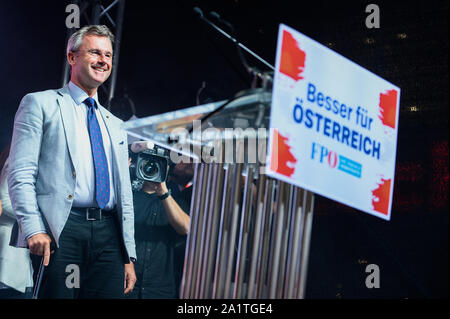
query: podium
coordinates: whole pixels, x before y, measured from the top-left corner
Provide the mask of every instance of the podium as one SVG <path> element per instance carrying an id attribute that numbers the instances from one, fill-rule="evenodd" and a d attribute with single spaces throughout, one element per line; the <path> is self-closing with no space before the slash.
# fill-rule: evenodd
<path id="1" fill-rule="evenodd" d="M 135 139 L 149 140 L 171 151 L 175 160 L 192 161 L 195 166 L 192 197 L 190 207 L 191 227 L 187 238 L 183 274 L 179 297 L 187 299 L 264 299 L 278 298 L 295 299 L 305 297 L 305 292 L 314 203 L 314 194 L 309 191 L 265 176 L 266 149 L 270 116 L 271 93 L 261 88 L 239 93 L 230 101 L 222 101 L 186 108 L 171 112 L 125 122 L 122 127 Z"/>

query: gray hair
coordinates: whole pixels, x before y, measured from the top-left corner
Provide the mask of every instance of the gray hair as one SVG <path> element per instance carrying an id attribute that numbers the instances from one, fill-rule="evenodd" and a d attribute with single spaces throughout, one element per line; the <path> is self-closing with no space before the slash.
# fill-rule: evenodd
<path id="1" fill-rule="evenodd" d="M 109 38 L 112 45 L 114 42 L 114 36 L 107 26 L 103 25 L 90 25 L 80 28 L 79 30 L 72 34 L 68 41 L 67 45 L 67 49 L 66 53 L 73 52 L 77 52 L 81 45 L 82 45 L 83 37 L 87 35 L 103 36 Z"/>

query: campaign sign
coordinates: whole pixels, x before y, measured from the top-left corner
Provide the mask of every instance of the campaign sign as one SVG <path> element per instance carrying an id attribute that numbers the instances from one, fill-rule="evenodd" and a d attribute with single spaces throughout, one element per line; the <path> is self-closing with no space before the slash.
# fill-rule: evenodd
<path id="1" fill-rule="evenodd" d="M 272 177 L 298 186 L 386 220 L 390 220 L 393 193 L 400 95 L 399 88 L 306 36 L 284 25 L 280 25 L 278 38 L 271 113 L 267 165 L 267 174 Z"/>

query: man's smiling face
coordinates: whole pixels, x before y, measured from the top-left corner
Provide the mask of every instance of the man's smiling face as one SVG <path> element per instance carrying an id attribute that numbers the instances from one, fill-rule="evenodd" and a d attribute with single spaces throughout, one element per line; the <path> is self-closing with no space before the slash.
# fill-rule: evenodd
<path id="1" fill-rule="evenodd" d="M 69 64 L 71 65 L 72 69 L 71 81 L 89 93 L 91 92 L 95 93 L 98 87 L 107 80 L 111 73 L 112 65 L 112 53 L 113 51 L 110 39 L 107 37 L 91 35 L 85 35 L 82 44 L 76 52 L 69 52 L 68 57 Z"/>

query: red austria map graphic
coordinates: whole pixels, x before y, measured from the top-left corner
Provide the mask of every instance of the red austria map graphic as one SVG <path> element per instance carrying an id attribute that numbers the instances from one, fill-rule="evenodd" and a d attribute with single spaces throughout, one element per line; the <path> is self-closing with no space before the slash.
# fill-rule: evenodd
<path id="1" fill-rule="evenodd" d="M 396 123 L 396 114 L 397 106 L 398 90 L 392 89 L 384 92 L 380 93 L 379 98 L 379 109 L 380 113 L 379 117 L 383 125 L 395 129 Z M 390 192 L 392 185 L 392 179 L 387 179 L 381 178 L 381 180 L 378 184 L 378 187 L 372 191 L 372 204 L 374 210 L 385 215 L 388 215 L 389 205 Z"/>
<path id="2" fill-rule="evenodd" d="M 383 125 L 388 126 L 395 129 L 396 118 L 397 100 L 398 92 L 393 89 L 384 93 L 380 93 L 379 107 L 381 115 L 379 115 L 380 120 L 382 121 Z"/>
<path id="3" fill-rule="evenodd" d="M 280 134 L 277 129 L 273 129 L 272 150 L 272 156 L 270 164 L 271 170 L 278 173 L 288 177 L 291 177 L 294 172 L 295 168 L 295 164 L 297 160 L 290 151 L 291 147 L 286 143 L 290 140 L 288 138 Z M 288 167 L 288 163 L 290 164 Z"/>
<path id="4" fill-rule="evenodd" d="M 380 184 L 378 184 L 378 188 L 372 191 L 372 201 L 373 209 L 378 212 L 388 216 L 389 200 L 391 185 L 391 179 L 387 179 L 387 180 L 382 178 Z"/>
<path id="5" fill-rule="evenodd" d="M 291 34 L 285 30 L 283 32 L 282 46 L 281 51 L 280 72 L 296 81 L 303 78 L 301 75 L 305 66 L 306 53 L 302 50 L 300 48 L 299 44 Z"/>

